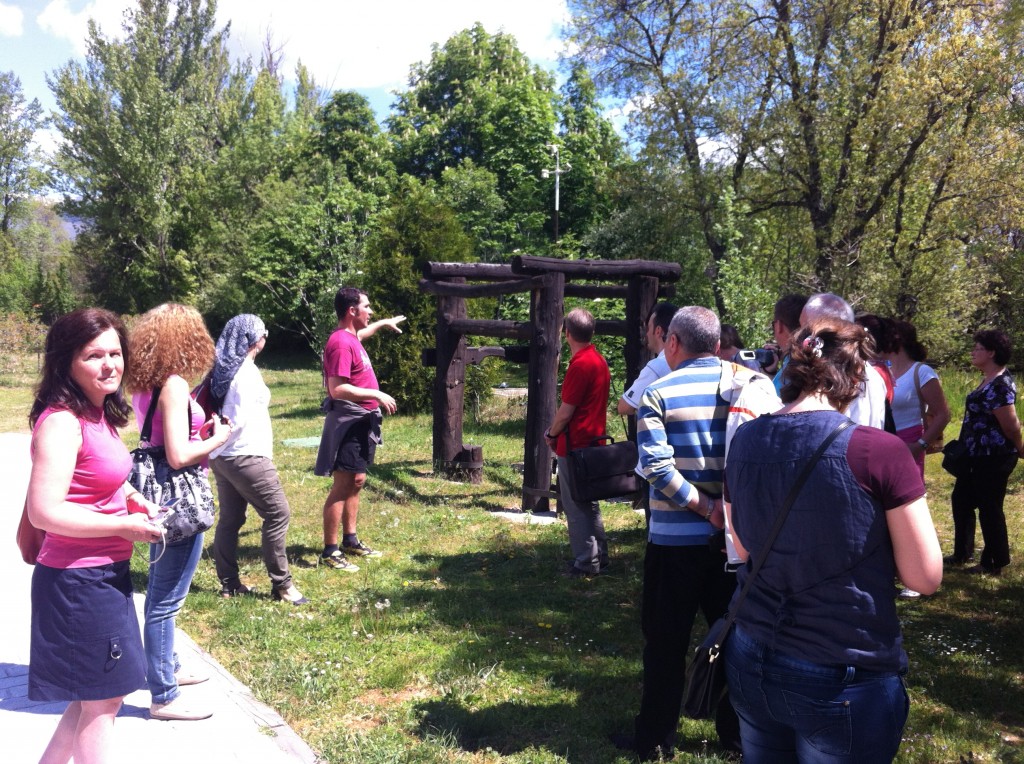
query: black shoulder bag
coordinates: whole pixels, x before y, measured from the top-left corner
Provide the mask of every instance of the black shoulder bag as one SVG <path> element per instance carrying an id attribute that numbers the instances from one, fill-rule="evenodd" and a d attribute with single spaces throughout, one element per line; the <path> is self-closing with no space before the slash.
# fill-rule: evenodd
<path id="1" fill-rule="evenodd" d="M 630 497 L 638 491 L 635 471 L 638 461 L 638 449 L 636 443 L 629 440 L 617 441 L 607 434 L 591 441 L 589 446 L 575 449 L 567 448 L 567 461 L 571 472 L 570 493 L 575 502 L 584 503 L 621 497 Z M 566 431 L 566 441 L 568 446 L 568 425 Z M 606 446 L 602 441 L 610 441 Z"/>
<path id="2" fill-rule="evenodd" d="M 845 430 L 855 423 L 846 418 L 825 439 L 802 470 L 785 498 L 765 545 L 765 551 L 755 563 L 729 613 L 712 624 L 706 637 L 696 649 L 693 659 L 687 669 L 682 709 L 686 716 L 696 719 L 714 719 L 717 707 L 727 691 L 725 672 L 719 660 L 723 646 L 735 621 L 738 612 L 772 547 L 792 506 L 818 461 L 832 442 Z"/>

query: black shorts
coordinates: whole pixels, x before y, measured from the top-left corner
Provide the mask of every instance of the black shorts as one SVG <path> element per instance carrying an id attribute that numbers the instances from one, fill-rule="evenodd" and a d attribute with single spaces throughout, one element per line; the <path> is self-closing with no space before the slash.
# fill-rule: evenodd
<path id="1" fill-rule="evenodd" d="M 374 419 L 368 417 L 354 424 L 347 429 L 338 449 L 334 465 L 334 470 L 355 473 L 366 473 L 369 466 L 373 464 L 377 442 L 372 436 Z"/>
<path id="2" fill-rule="evenodd" d="M 30 659 L 28 697 L 32 701 L 101 700 L 124 696 L 145 685 L 145 660 L 138 620 L 133 602 L 128 560 L 96 567 L 57 569 L 37 564 L 33 573 Z"/>
<path id="3" fill-rule="evenodd" d="M 382 416 L 379 409 L 367 410 L 358 404 L 347 401 L 327 399 L 323 405 L 325 417 L 314 473 L 319 476 L 328 477 L 337 471 L 365 473 L 374 460 L 376 446 L 381 442 L 381 426 Z"/>

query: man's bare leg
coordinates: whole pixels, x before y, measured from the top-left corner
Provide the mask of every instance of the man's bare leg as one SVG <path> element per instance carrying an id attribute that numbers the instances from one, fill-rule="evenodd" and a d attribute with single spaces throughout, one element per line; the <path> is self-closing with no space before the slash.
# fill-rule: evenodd
<path id="1" fill-rule="evenodd" d="M 365 482 L 366 473 L 354 473 L 336 469 L 332 474 L 333 480 L 332 486 L 325 501 L 323 516 L 325 559 L 331 561 L 331 567 L 357 572 L 358 566 L 346 561 L 344 556 L 327 554 L 329 549 L 331 553 L 339 547 L 339 530 L 346 534 L 355 534 L 359 503 L 359 494 Z"/>
<path id="2" fill-rule="evenodd" d="M 324 543 L 325 547 L 339 545 L 339 531 L 348 534 L 356 534 L 360 491 L 365 483 L 366 473 L 354 473 L 338 470 L 333 473 L 333 483 L 323 507 Z"/>

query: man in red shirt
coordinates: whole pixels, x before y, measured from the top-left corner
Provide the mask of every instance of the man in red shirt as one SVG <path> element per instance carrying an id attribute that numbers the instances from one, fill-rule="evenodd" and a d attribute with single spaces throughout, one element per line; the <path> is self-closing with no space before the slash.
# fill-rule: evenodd
<path id="1" fill-rule="evenodd" d="M 547 443 L 556 453 L 561 504 L 566 516 L 570 545 L 574 559 L 566 574 L 570 578 L 581 578 L 595 575 L 608 564 L 607 542 L 598 502 L 579 504 L 572 499 L 570 484 L 572 477 L 567 461 L 568 449 L 590 446 L 592 440 L 606 434 L 606 416 L 610 383 L 610 373 L 607 363 L 591 342 L 595 327 L 595 320 L 589 311 L 577 307 L 565 316 L 564 324 L 566 341 L 572 354 L 562 386 L 562 402 L 545 435 Z"/>
<path id="2" fill-rule="evenodd" d="M 400 316 L 369 323 L 373 314 L 365 291 L 343 286 L 336 294 L 335 303 L 338 325 L 326 343 L 323 356 L 323 371 L 327 397 L 323 406 L 326 415 L 315 471 L 316 475 L 332 477 L 333 483 L 323 509 L 324 545 L 321 561 L 335 569 L 353 573 L 360 569 L 346 557 L 379 557 L 380 553 L 359 540 L 356 529 L 360 492 L 365 483 L 367 467 L 373 463 L 376 445 L 380 440 L 382 412 L 390 414 L 397 410 L 394 398 L 380 390 L 370 360 L 360 341 L 385 326 L 400 334 L 398 325 L 406 317 Z M 339 549 L 339 528 L 343 535 Z"/>

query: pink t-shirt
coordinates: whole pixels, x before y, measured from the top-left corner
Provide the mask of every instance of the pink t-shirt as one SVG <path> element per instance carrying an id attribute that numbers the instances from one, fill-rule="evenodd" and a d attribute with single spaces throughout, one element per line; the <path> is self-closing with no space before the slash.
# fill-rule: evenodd
<path id="1" fill-rule="evenodd" d="M 102 415 L 98 422 L 80 419 L 83 442 L 78 454 L 66 501 L 81 505 L 92 511 L 108 515 L 123 516 L 128 514 L 124 486 L 132 465 L 131 456 L 113 427 L 109 426 Z M 63 569 L 93 567 L 129 559 L 132 552 L 132 542 L 117 536 L 90 538 L 78 538 L 47 532 L 37 562 L 51 568 Z M 34 432 L 56 410 L 48 407 L 39 417 Z"/>
<path id="2" fill-rule="evenodd" d="M 332 333 L 325 346 L 323 358 L 324 381 L 326 386 L 328 378 L 333 376 L 346 378 L 353 386 L 379 391 L 379 386 L 369 358 L 356 335 L 343 329 L 338 329 Z M 358 403 L 367 410 L 376 410 L 380 406 L 376 400 L 371 399 Z"/>

